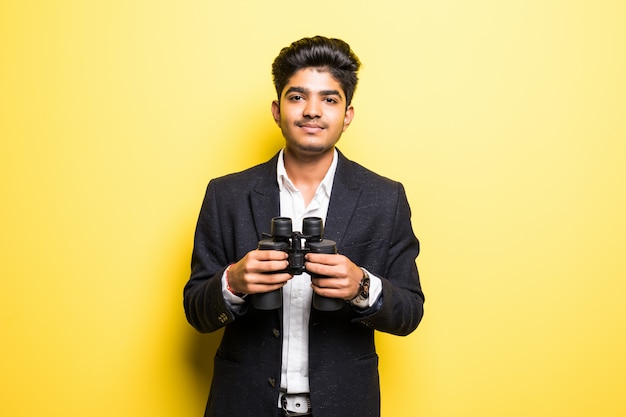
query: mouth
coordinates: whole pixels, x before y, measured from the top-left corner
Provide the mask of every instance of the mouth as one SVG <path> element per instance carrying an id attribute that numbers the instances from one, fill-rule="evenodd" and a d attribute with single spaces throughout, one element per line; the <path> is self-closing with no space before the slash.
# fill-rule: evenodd
<path id="1" fill-rule="evenodd" d="M 305 132 L 310 133 L 317 133 L 321 131 L 325 128 L 325 126 L 315 123 L 305 122 L 307 123 L 297 123 L 297 126 L 304 130 Z"/>

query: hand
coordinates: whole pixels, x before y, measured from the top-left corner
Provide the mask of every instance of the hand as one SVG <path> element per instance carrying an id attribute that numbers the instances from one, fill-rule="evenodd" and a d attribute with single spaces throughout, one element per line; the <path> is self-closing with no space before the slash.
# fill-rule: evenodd
<path id="1" fill-rule="evenodd" d="M 230 289 L 236 293 L 247 294 L 264 293 L 279 289 L 288 281 L 292 278 L 291 274 L 284 272 L 271 273 L 273 272 L 285 270 L 289 264 L 287 260 L 288 256 L 286 252 L 271 250 L 254 250 L 249 252 L 239 261 L 231 266 L 228 272 L 227 278 Z"/>
<path id="2" fill-rule="evenodd" d="M 357 296 L 360 288 L 360 283 L 363 277 L 363 271 L 346 256 L 338 254 L 324 254 L 308 253 L 305 258 L 305 267 L 309 273 L 322 275 L 322 278 L 311 278 L 314 293 L 322 296 L 347 300 L 351 300 Z"/>

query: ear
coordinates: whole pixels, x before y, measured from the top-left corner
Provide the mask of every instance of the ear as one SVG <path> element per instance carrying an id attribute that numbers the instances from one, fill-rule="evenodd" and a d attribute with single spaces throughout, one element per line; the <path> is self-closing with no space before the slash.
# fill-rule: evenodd
<path id="1" fill-rule="evenodd" d="M 343 130 L 341 131 L 345 132 L 354 118 L 354 108 L 351 106 L 349 106 L 346 111 L 344 118 Z"/>
<path id="2" fill-rule="evenodd" d="M 280 105 L 278 101 L 279 100 L 274 100 L 273 102 L 272 100 L 271 111 L 276 124 L 280 127 Z"/>

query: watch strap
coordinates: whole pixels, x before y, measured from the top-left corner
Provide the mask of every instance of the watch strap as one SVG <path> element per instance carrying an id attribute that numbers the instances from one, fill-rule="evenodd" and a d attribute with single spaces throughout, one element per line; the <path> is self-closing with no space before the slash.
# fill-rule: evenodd
<path id="1" fill-rule="evenodd" d="M 361 268 L 364 274 L 359 284 L 359 291 L 356 297 L 349 301 L 351 305 L 362 307 L 366 307 L 369 305 L 362 305 L 366 302 L 369 302 L 369 295 L 370 279 L 369 274 L 365 270 Z"/>

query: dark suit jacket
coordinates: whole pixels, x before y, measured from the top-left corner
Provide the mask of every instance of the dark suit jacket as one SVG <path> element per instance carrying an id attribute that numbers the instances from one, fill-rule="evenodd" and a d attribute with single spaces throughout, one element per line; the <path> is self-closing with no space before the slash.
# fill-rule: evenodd
<path id="1" fill-rule="evenodd" d="M 347 159 L 340 153 L 326 221 L 324 238 L 336 241 L 338 252 L 382 279 L 382 303 L 377 311 L 357 312 L 347 304 L 339 312 L 322 312 L 312 309 L 309 327 L 310 394 L 315 417 L 379 416 L 380 411 L 378 359 L 374 344 L 374 330 L 405 336 L 415 329 L 422 318 L 424 297 L 420 285 L 415 259 L 419 252 L 419 244 L 412 230 L 409 206 L 402 185 L 382 177 Z M 198 221 L 193 250 L 191 277 L 184 290 L 184 306 L 188 321 L 200 332 L 210 332 L 225 327 L 223 338 L 216 354 L 213 381 L 205 415 L 231 417 L 276 417 L 281 371 L 282 325 L 282 310 L 262 311 L 247 305 L 239 314 L 233 313 L 226 304 L 221 293 L 221 277 L 227 265 L 238 261 L 248 252 L 255 249 L 264 232 L 269 232 L 272 218 L 280 215 L 279 192 L 276 176 L 277 155 L 269 161 L 242 172 L 215 179 L 209 183 Z"/>

